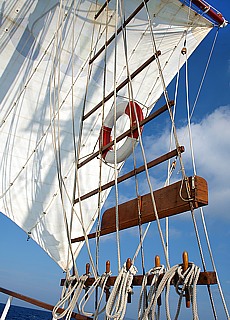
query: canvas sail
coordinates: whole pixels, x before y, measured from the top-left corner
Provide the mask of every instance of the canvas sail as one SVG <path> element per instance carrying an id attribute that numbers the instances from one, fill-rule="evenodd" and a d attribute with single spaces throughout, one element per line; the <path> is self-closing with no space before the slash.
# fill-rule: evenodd
<path id="1" fill-rule="evenodd" d="M 116 3 L 112 1 L 109 5 L 109 10 L 104 10 L 96 20 L 95 15 L 103 5 L 103 1 L 33 1 L 24 0 L 14 1 L 1 1 L 1 30 L 0 99 L 1 103 L 0 124 L 0 173 L 1 177 L 0 202 L 0 210 L 18 225 L 46 251 L 52 259 L 56 261 L 64 271 L 71 267 L 68 233 L 74 238 L 81 236 L 91 230 L 98 213 L 98 206 L 103 204 L 110 190 L 102 192 L 99 201 L 96 195 L 73 206 L 73 198 L 77 198 L 113 179 L 114 169 L 97 157 L 77 170 L 75 166 L 100 148 L 98 141 L 103 119 L 115 103 L 114 94 L 105 103 L 101 103 L 112 91 L 155 53 L 155 46 L 161 53 L 159 60 L 167 87 L 184 61 L 180 54 L 186 38 L 187 54 L 191 54 L 212 28 L 212 24 L 202 16 L 198 15 L 178 0 L 149 0 L 107 47 L 93 60 L 95 55 L 114 34 L 123 22 L 143 1 L 125 0 L 123 8 L 119 8 L 119 13 L 115 15 Z M 144 116 L 148 115 L 163 92 L 163 85 L 159 76 L 159 66 L 154 60 L 131 81 L 132 99 L 142 105 Z M 130 86 L 125 85 L 117 92 L 116 103 L 130 100 Z M 74 255 L 79 254 L 82 244 L 73 244 Z M 127 120 L 125 116 L 120 125 L 120 133 L 124 130 Z M 81 121 L 100 102 L 101 107 Z"/>

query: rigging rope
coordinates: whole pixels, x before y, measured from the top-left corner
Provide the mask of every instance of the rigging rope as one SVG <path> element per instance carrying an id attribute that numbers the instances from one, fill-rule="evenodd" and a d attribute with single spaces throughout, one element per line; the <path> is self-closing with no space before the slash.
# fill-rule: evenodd
<path id="1" fill-rule="evenodd" d="M 152 311 L 152 306 L 156 292 L 160 275 L 162 275 L 165 271 L 165 269 L 163 265 L 159 267 L 155 267 L 151 269 L 144 275 L 141 288 L 138 309 L 138 320 L 146 319 L 145 318 L 146 316 L 148 320 Z M 147 282 L 149 275 L 153 276 L 148 293 L 147 292 Z M 158 314 L 157 319 L 159 319 L 159 311 L 158 309 Z"/>
<path id="2" fill-rule="evenodd" d="M 116 0 L 116 8 L 115 13 L 116 11 L 115 18 L 115 37 L 114 42 L 115 40 L 114 49 L 114 83 L 113 81 L 114 89 L 114 170 L 115 190 L 115 199 L 116 203 L 115 207 L 116 223 L 116 239 L 117 243 L 118 271 L 122 270 L 121 269 L 121 258 L 120 245 L 119 224 L 119 218 L 118 205 L 119 201 L 118 190 L 118 185 L 117 181 L 118 177 L 117 153 L 116 130 L 117 126 L 116 121 L 116 113 L 117 109 L 116 92 L 117 88 L 116 87 L 117 67 L 117 36 L 118 22 L 118 18 L 119 0 Z"/>
<path id="3" fill-rule="evenodd" d="M 105 291 L 109 289 L 110 288 L 106 285 L 109 277 L 110 277 L 111 273 L 112 272 L 106 272 L 96 279 L 89 289 L 90 290 L 86 290 L 85 295 L 84 295 L 79 303 L 79 309 L 83 315 L 90 317 L 94 317 L 94 319 L 97 319 L 98 315 L 102 313 L 105 310 L 106 306 L 104 306 L 100 309 L 103 297 Z M 96 293 L 98 288 L 101 288 L 101 292 L 99 300 L 96 307 L 95 311 L 91 312 L 86 312 L 85 309 L 86 305 L 89 301 L 90 298 L 96 290 Z"/>
<path id="4" fill-rule="evenodd" d="M 110 319 L 122 320 L 124 318 L 126 310 L 128 294 L 133 292 L 132 291 L 132 287 L 131 286 L 133 278 L 137 271 L 136 267 L 133 264 L 128 271 L 126 267 L 126 262 L 121 269 L 117 277 L 112 291 L 107 302 L 106 307 L 106 316 Z"/>
<path id="5" fill-rule="evenodd" d="M 187 57 L 187 53 L 186 56 L 186 91 L 187 111 L 188 131 L 189 135 L 190 149 L 191 154 L 193 171 L 194 175 L 197 175 L 195 160 L 195 156 L 193 144 L 191 125 L 191 119 L 195 109 L 201 90 L 208 68 L 216 42 L 218 34 L 218 29 L 215 35 L 208 59 L 198 91 L 195 101 L 193 105 L 192 111 L 190 113 L 189 97 L 188 70 Z M 218 288 L 222 302 L 227 318 L 228 320 L 230 317 L 229 313 L 225 299 L 219 279 L 217 270 L 215 264 L 214 257 L 212 251 L 210 242 L 207 228 L 204 216 L 203 208 L 200 208 L 201 219 L 205 235 L 205 237 L 210 257 L 213 268 L 216 274 Z M 192 211 L 192 217 L 194 224 L 195 229 L 199 248 L 201 256 L 203 267 L 205 271 L 206 269 L 205 260 L 202 248 L 195 217 Z M 207 287 L 210 298 L 211 303 L 214 317 L 217 319 L 217 314 L 210 286 L 209 284 Z"/>
<path id="6" fill-rule="evenodd" d="M 121 18 L 122 36 L 124 49 L 124 53 L 126 66 L 127 77 L 129 78 L 129 81 L 127 85 L 128 87 L 128 102 L 134 102 L 134 96 L 133 91 L 132 82 L 129 65 L 129 60 L 132 57 L 128 58 L 128 47 L 126 29 L 125 20 L 125 16 L 121 1 L 119 1 L 120 6 Z M 138 227 L 139 227 L 140 245 L 141 255 L 142 265 L 143 275 L 144 273 L 144 257 L 143 242 L 143 238 L 141 220 L 140 203 L 138 200 L 138 217 L 139 223 Z M 132 146 L 133 151 L 132 153 L 133 157 L 134 171 L 136 167 L 136 156 L 134 151 L 135 149 L 134 142 Z M 138 183 L 137 177 L 135 175 L 135 183 L 136 197 L 139 198 Z M 139 125 L 138 117 L 137 115 L 136 108 L 134 108 L 134 113 L 135 117 L 137 120 L 137 124 L 139 128 Z M 130 123 L 132 123 L 132 119 L 133 118 L 130 118 Z M 140 127 L 138 133 L 140 137 Z M 133 117 L 131 111 L 130 113 L 131 117 Z M 131 108 L 130 105 L 129 103 L 129 108 Z M 133 261 L 134 263 L 134 258 Z"/>
<path id="7" fill-rule="evenodd" d="M 71 316 L 74 309 L 81 293 L 84 288 L 86 280 L 88 279 L 89 275 L 90 274 L 85 274 L 78 278 L 77 280 L 75 276 L 74 276 L 67 280 L 65 282 L 63 289 L 62 296 L 60 300 L 56 305 L 53 310 L 52 313 L 54 319 L 62 319 L 64 316 L 66 320 L 70 320 L 72 318 Z M 58 309 L 62 307 L 65 303 L 69 303 L 65 310 L 61 313 L 58 312 Z"/>
<path id="8" fill-rule="evenodd" d="M 163 266 L 159 268 L 152 269 L 154 276 L 152 283 L 149 290 L 147 305 L 143 305 L 144 309 L 139 319 L 144 320 L 156 319 L 157 314 L 156 309 L 158 301 L 164 289 L 166 290 L 165 298 L 166 316 L 167 320 L 171 320 L 171 317 L 169 307 L 169 297 L 170 287 L 172 280 L 178 279 L 174 285 L 176 291 L 179 296 L 178 305 L 176 313 L 174 320 L 177 320 L 178 318 L 181 306 L 182 298 L 189 294 L 189 300 L 191 299 L 192 304 L 192 308 L 193 320 L 198 320 L 197 304 L 196 295 L 196 287 L 200 272 L 200 268 L 193 263 L 189 263 L 188 270 L 183 271 L 183 265 L 176 265 L 167 270 L 159 283 L 157 281 L 160 274 L 163 270 Z M 142 280 L 146 283 L 146 278 Z M 143 282 L 143 289 L 145 285 Z"/>
<path id="9" fill-rule="evenodd" d="M 60 88 L 60 65 L 62 50 L 63 49 L 62 45 L 63 21 L 65 20 L 66 14 L 63 10 L 63 3 L 61 0 L 59 8 L 56 31 L 55 44 L 54 42 L 55 47 L 53 59 L 53 74 L 50 81 L 50 113 L 52 119 L 52 114 L 56 114 L 53 120 L 53 125 L 51 125 L 51 131 L 53 127 L 52 138 L 53 147 L 55 155 L 57 171 L 58 176 L 59 188 L 60 195 L 63 215 L 66 232 L 69 246 L 68 257 L 69 261 L 69 252 L 71 255 L 72 260 L 74 267 L 75 265 L 75 261 L 73 252 L 71 244 L 71 240 L 68 223 L 67 215 L 64 203 L 64 198 L 63 187 L 66 192 L 65 184 L 62 173 L 61 164 L 61 153 L 60 130 L 60 94 L 59 96 Z M 52 91 L 52 79 L 53 81 L 54 90 Z M 58 93 L 56 99 L 56 87 Z M 52 101 L 52 94 L 53 92 L 53 104 Z M 57 104 L 57 110 L 54 109 Z M 76 275 L 77 273 L 76 267 L 75 271 Z M 57 78 L 57 85 L 56 82 L 56 76 Z M 57 124 L 55 123 L 57 118 Z M 54 110 L 52 111 L 52 106 Z M 68 260 L 66 264 L 68 265 Z"/>

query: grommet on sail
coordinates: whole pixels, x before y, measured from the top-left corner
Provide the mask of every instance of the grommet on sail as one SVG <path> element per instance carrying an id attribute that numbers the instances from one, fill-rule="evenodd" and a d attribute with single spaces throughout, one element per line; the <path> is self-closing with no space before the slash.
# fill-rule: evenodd
<path id="1" fill-rule="evenodd" d="M 62 299 L 53 312 L 54 320 L 61 317 L 81 319 L 98 318 L 101 312 L 109 318 L 124 319 L 126 306 L 136 285 L 143 285 L 138 319 L 154 319 L 159 301 L 163 298 L 162 291 L 173 282 L 180 300 L 186 295 L 186 301 L 194 302 L 193 315 L 198 320 L 194 286 L 198 284 L 218 284 L 215 267 L 209 274 L 203 265 L 203 271 L 191 262 L 171 267 L 166 232 L 162 231 L 161 221 L 187 211 L 194 217 L 194 210 L 208 205 L 208 189 L 206 180 L 194 173 L 188 175 L 182 157 L 185 149 L 179 142 L 175 117 L 176 101 L 170 100 L 167 88 L 199 45 L 216 25 L 224 27 L 227 23 L 221 14 L 202 0 L 129 0 L 25 1 L 0 1 L 1 12 L 0 117 L 0 174 L 2 178 L 0 186 L 0 210 L 26 232 L 60 267 L 66 274 Z M 151 121 L 157 122 L 161 115 L 167 117 L 167 123 L 171 123 L 171 147 L 163 155 L 151 155 L 152 162 L 147 160 L 144 133 Z M 144 243 L 151 222 L 157 226 L 155 231 L 160 236 L 160 246 L 165 267 L 158 263 L 145 276 L 144 255 Z M 117 256 L 116 276 L 111 276 L 112 263 L 108 262 L 105 273 L 100 272 L 99 253 L 101 237 L 116 233 L 116 248 L 113 257 Z M 128 263 L 121 260 L 120 231 L 136 226 L 140 242 L 135 250 L 129 254 Z M 162 187 L 156 187 L 148 170 L 168 161 L 167 177 Z M 85 250 L 90 263 L 81 277 L 76 262 L 81 250 Z M 88 301 L 96 290 L 96 310 L 89 312 L 84 311 Z M 129 181 L 127 191 L 132 190 L 135 196 L 131 199 L 120 193 L 122 181 Z M 141 255 L 143 275 L 137 275 L 136 257 Z M 113 186 L 115 195 L 111 206 L 106 201 Z M 177 164 L 180 177 L 172 176 Z M 128 158 L 128 173 L 122 171 Z M 141 188 L 144 183 L 148 192 L 142 193 Z M 164 96 L 163 106 L 158 107 L 158 101 L 162 101 Z M 200 243 L 195 222 L 195 235 Z M 96 243 L 91 246 L 91 239 L 96 238 Z M 84 299 L 79 297 L 85 289 Z M 147 294 L 149 284 L 152 292 Z M 66 307 L 64 302 L 72 300 Z M 165 279 L 165 287 L 160 281 Z M 76 305 L 81 307 L 74 310 Z"/>

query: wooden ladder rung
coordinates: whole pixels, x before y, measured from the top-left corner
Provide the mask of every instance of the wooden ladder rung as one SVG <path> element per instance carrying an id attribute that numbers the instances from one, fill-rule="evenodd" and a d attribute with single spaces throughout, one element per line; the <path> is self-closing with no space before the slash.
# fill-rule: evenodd
<path id="1" fill-rule="evenodd" d="M 185 147 L 181 146 L 177 149 L 175 149 L 155 159 L 148 163 L 147 164 L 147 168 L 149 169 L 157 165 L 174 157 L 178 156 L 179 153 L 183 153 L 185 149 L 183 148 Z M 115 185 L 115 180 L 112 181 L 103 185 L 99 188 L 95 189 L 80 197 L 74 200 L 74 204 L 79 202 L 80 200 L 82 201 L 94 195 Z M 143 165 L 121 176 L 117 178 L 117 183 L 120 183 L 144 171 L 145 171 L 145 166 Z"/>
<path id="2" fill-rule="evenodd" d="M 97 51 L 95 55 L 90 59 L 89 64 L 92 64 L 96 59 L 105 49 L 116 37 L 116 34 L 118 35 L 131 21 L 141 10 L 149 0 L 144 0 L 130 15 L 117 30 L 117 32 L 112 35 L 101 48 Z M 110 0 L 109 0 L 104 3 L 104 4 L 99 10 L 95 16 L 95 20 L 97 19 L 102 12 L 106 7 Z"/>

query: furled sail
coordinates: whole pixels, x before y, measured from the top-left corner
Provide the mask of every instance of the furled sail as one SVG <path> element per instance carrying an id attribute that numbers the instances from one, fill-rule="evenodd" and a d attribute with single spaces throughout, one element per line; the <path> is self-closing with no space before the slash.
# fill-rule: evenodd
<path id="1" fill-rule="evenodd" d="M 25 0 L 9 1 L 1 0 L 1 29 L 0 100 L 1 104 L 0 123 L 0 173 L 1 177 L 0 202 L 0 210 L 24 230 L 32 238 L 65 270 L 72 266 L 69 251 L 69 233 L 73 239 L 90 232 L 98 213 L 98 208 L 105 200 L 109 190 L 78 203 L 73 206 L 73 200 L 113 179 L 114 169 L 98 157 L 80 167 L 82 161 L 99 149 L 99 138 L 103 120 L 114 105 L 129 100 L 136 101 L 142 108 L 144 116 L 148 115 L 162 94 L 164 87 L 168 85 L 184 62 L 181 52 L 186 40 L 187 54 L 191 54 L 212 28 L 212 23 L 177 0 L 126 0 L 123 7 L 118 6 L 118 14 L 116 14 L 116 2 L 111 1 L 108 8 L 97 15 L 104 2 L 102 0 L 68 1 L 47 0 L 43 1 Z M 128 117 L 122 117 L 120 124 L 120 133 L 124 130 Z M 77 243 L 73 246 L 74 256 L 79 253 L 82 243 Z M 159 61 L 151 60 L 157 49 L 160 51 Z M 166 82 L 163 84 L 159 76 L 159 66 Z M 131 85 L 121 85 L 127 78 Z M 116 100 L 114 93 L 116 88 Z"/>

